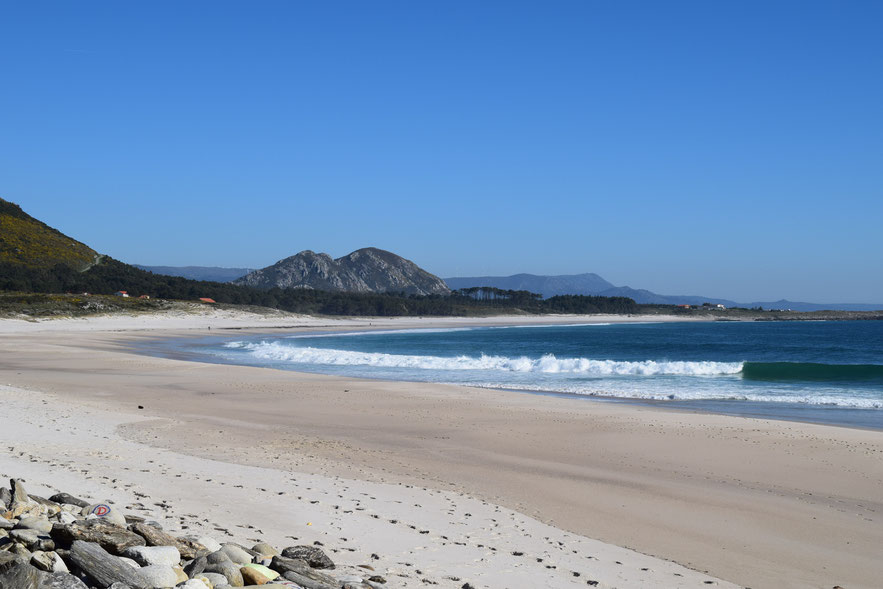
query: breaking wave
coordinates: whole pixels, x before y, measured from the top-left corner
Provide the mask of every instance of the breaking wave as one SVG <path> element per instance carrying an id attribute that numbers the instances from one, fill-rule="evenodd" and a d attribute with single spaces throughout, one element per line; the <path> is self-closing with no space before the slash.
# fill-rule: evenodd
<path id="1" fill-rule="evenodd" d="M 601 377 L 622 375 L 641 376 L 677 375 L 682 376 L 715 376 L 740 374 L 743 362 L 685 361 L 657 361 L 653 360 L 629 361 L 600 360 L 584 358 L 561 358 L 548 354 L 538 358 L 495 356 L 490 355 L 445 357 L 418 355 L 400 355 L 308 347 L 293 347 L 274 342 L 229 342 L 226 347 L 248 351 L 256 358 L 269 361 L 338 366 L 362 366 L 432 370 L 475 370 L 525 373 L 570 374 Z"/>

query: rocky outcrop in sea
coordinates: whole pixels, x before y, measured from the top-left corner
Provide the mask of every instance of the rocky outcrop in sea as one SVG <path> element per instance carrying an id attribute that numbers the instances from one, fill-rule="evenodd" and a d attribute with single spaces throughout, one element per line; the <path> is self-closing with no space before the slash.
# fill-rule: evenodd
<path id="1" fill-rule="evenodd" d="M 27 494 L 23 480 L 12 479 L 9 488 L 0 488 L 0 589 L 226 589 L 232 587 L 263 587 L 267 589 L 383 589 L 391 586 L 367 564 L 356 567 L 362 573 L 340 572 L 318 543 L 278 547 L 260 541 L 250 547 L 230 542 L 221 543 L 209 536 L 176 536 L 168 533 L 155 521 L 124 513 L 110 502 L 90 503 L 66 493 L 58 493 L 48 498 Z"/>

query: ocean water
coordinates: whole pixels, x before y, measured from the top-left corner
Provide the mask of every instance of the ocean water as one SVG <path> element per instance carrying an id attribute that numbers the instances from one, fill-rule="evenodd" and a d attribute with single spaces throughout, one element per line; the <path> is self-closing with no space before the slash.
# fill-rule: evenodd
<path id="1" fill-rule="evenodd" d="M 368 378 L 449 383 L 479 387 L 582 396 L 596 399 L 659 403 L 682 408 L 883 428 L 883 322 L 846 321 L 842 322 L 740 322 L 616 324 L 440 329 L 214 338 L 189 343 L 187 353 L 212 361 Z"/>

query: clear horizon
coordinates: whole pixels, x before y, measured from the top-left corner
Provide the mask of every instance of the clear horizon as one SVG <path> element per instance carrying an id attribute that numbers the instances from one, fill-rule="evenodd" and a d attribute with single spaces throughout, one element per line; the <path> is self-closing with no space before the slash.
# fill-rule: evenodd
<path id="1" fill-rule="evenodd" d="M 883 4 L 876 2 L 621 3 L 560 2 L 297 3 L 161 2 L 146 4 L 37 2 L 0 8 L 4 92 L 0 94 L 0 197 L 101 252 L 132 264 L 261 268 L 305 249 L 341 256 L 367 245 L 391 250 L 439 276 L 597 274 L 614 284 L 666 294 L 699 295 L 745 302 L 783 299 L 827 303 L 883 303 L 883 88 Z"/>

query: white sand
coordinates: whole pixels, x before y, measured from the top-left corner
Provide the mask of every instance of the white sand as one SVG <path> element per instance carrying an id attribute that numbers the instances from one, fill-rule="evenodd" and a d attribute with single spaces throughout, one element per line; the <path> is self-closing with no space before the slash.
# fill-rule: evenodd
<path id="1" fill-rule="evenodd" d="M 135 355 L 128 346 L 139 339 L 205 334 L 208 328 L 317 330 L 507 324 L 647 321 L 646 317 L 575 316 L 460 319 L 321 319 L 288 315 L 262 316 L 212 310 L 204 313 L 39 321 L 0 320 L 0 392 L 4 413 L 0 474 L 32 480 L 31 492 L 47 492 L 35 485 L 44 481 L 65 491 L 130 505 L 137 500 L 175 532 L 182 513 L 206 516 L 205 529 L 246 544 L 259 537 L 281 546 L 322 541 L 334 559 L 348 567 L 370 563 L 395 586 L 418 587 L 424 577 L 444 587 L 578 587 L 594 579 L 609 587 L 732 586 L 689 568 L 752 587 L 876 587 L 883 576 L 883 529 L 878 520 L 883 506 L 883 437 L 879 432 L 704 414 L 421 383 L 389 383 L 239 366 L 213 365 Z M 628 546 L 660 558 L 644 556 L 615 546 Z"/>
<path id="2" fill-rule="evenodd" d="M 262 539 L 278 547 L 320 541 L 343 572 L 366 575 L 357 565 L 368 564 L 389 580 L 390 587 L 425 587 L 424 578 L 444 587 L 459 587 L 467 581 L 478 587 L 582 587 L 594 579 L 603 587 L 699 587 L 710 581 L 721 587 L 737 587 L 669 562 L 559 530 L 518 513 L 462 494 L 411 486 L 376 483 L 214 461 L 137 444 L 120 437 L 117 427 L 143 418 L 71 404 L 54 395 L 0 386 L 4 417 L 0 476 L 23 478 L 29 492 L 47 496 L 62 491 L 93 501 L 111 501 L 131 513 L 160 521 L 166 530 L 179 535 L 206 534 L 220 541 L 234 541 L 249 546 Z"/>
<path id="3" fill-rule="evenodd" d="M 629 323 L 693 321 L 709 321 L 704 318 L 684 318 L 666 315 L 653 316 L 639 315 L 526 315 L 479 317 L 391 317 L 377 318 L 355 317 L 329 318 L 278 312 L 262 314 L 211 308 L 204 305 L 193 305 L 191 312 L 176 311 L 164 313 L 99 315 L 85 318 L 46 318 L 33 320 L 17 319 L 0 319 L 0 334 L 51 332 L 103 332 L 159 330 L 243 329 L 319 328 L 389 328 L 398 329 L 430 327 L 574 324 Z"/>

